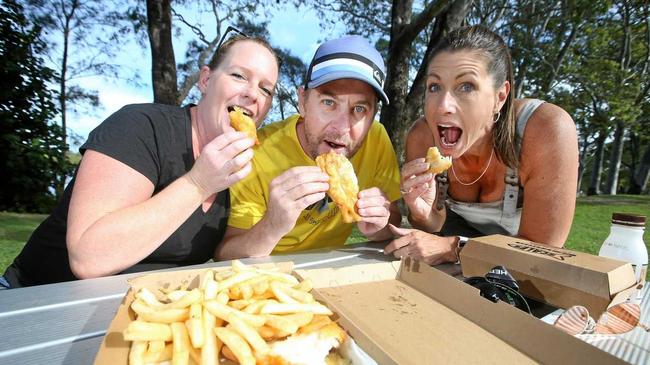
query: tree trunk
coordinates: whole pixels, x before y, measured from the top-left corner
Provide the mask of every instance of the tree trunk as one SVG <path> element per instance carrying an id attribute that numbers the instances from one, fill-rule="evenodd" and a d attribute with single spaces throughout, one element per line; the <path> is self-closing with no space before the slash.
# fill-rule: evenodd
<path id="1" fill-rule="evenodd" d="M 384 89 L 390 101 L 389 105 L 383 106 L 381 114 L 381 122 L 385 127 L 396 151 L 399 161 L 403 159 L 402 154 L 405 134 L 412 121 L 407 114 L 407 102 L 409 74 L 409 62 L 411 55 L 412 43 L 419 33 L 430 24 L 432 20 L 448 8 L 450 1 L 439 0 L 430 2 L 419 14 L 413 17 L 413 0 L 395 0 L 392 5 L 391 14 L 391 24 L 389 48 L 386 62 L 387 74 Z"/>
<path id="2" fill-rule="evenodd" d="M 601 194 L 600 187 L 601 178 L 602 172 L 602 164 L 604 156 L 604 145 L 607 134 L 606 128 L 600 131 L 600 132 L 598 137 L 596 141 L 596 149 L 595 154 L 589 186 L 587 193 L 587 195 L 597 195 Z"/>
<path id="3" fill-rule="evenodd" d="M 588 148 L 591 144 L 587 142 L 589 137 L 592 134 L 588 133 L 584 138 L 582 145 L 582 148 L 580 152 L 579 161 L 578 179 L 577 186 L 577 193 L 581 193 L 581 187 L 583 178 L 587 163 L 588 152 Z"/>
<path id="4" fill-rule="evenodd" d="M 387 76 L 384 89 L 391 103 L 383 107 L 381 115 L 381 122 L 386 128 L 397 154 L 399 160 L 402 160 L 403 142 L 403 134 L 410 122 L 403 113 L 406 109 L 406 100 L 408 81 L 408 62 L 411 52 L 411 42 L 396 42 L 399 36 L 405 28 L 412 17 L 412 0 L 395 0 L 392 5 L 391 18 L 391 32 L 389 46 L 389 52 L 386 64 L 387 72 Z"/>
<path id="5" fill-rule="evenodd" d="M 635 173 L 630 179 L 630 186 L 628 190 L 628 194 L 640 194 L 646 191 L 646 187 L 648 183 L 650 176 L 650 142 L 646 147 L 645 151 L 641 160 L 638 165 Z"/>
<path id="6" fill-rule="evenodd" d="M 147 14 L 148 32 L 152 55 L 152 79 L 154 95 L 154 102 L 172 105 L 176 105 L 178 101 L 178 95 L 176 65 L 173 49 L 171 29 L 171 0 L 147 0 Z"/>
<path id="7" fill-rule="evenodd" d="M 617 191 L 619 173 L 623 153 L 625 126 L 623 122 L 618 121 L 616 127 L 610 155 L 608 178 L 605 192 L 611 195 L 616 195 Z"/>
<path id="8" fill-rule="evenodd" d="M 59 104 L 61 115 L 61 121 L 63 144 L 63 154 L 64 158 L 67 158 L 67 153 L 69 148 L 67 142 L 67 80 L 68 56 L 71 28 L 71 22 L 79 5 L 78 1 L 71 1 L 69 12 L 66 12 L 65 5 L 61 5 L 64 18 L 63 31 L 63 52 L 61 62 L 61 72 L 59 82 Z M 54 187 L 56 199 L 59 200 L 63 195 L 65 187 L 65 183 L 67 176 L 65 171 L 62 171 L 58 177 Z"/>

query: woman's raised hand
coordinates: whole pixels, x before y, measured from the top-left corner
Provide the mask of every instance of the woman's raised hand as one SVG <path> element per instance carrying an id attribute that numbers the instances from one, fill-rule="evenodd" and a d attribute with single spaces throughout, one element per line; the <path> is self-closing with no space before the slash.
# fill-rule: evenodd
<path id="1" fill-rule="evenodd" d="M 435 175 L 428 173 L 429 165 L 424 158 L 417 158 L 407 163 L 402 167 L 401 174 L 401 190 L 403 198 L 409 209 L 411 217 L 417 220 L 424 221 L 429 217 L 435 202 L 437 192 L 436 188 Z"/>
<path id="2" fill-rule="evenodd" d="M 252 147 L 255 141 L 248 137 L 245 133 L 232 131 L 224 133 L 205 145 L 188 175 L 195 185 L 200 189 L 208 196 L 217 192 L 224 190 L 245 177 L 250 173 L 252 167 L 250 162 L 253 157 L 253 152 Z"/>

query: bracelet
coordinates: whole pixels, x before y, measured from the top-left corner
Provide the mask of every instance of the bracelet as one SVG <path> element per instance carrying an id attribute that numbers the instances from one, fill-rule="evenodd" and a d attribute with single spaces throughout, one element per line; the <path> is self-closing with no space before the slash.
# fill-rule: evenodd
<path id="1" fill-rule="evenodd" d="M 457 259 L 455 263 L 457 265 L 461 263 L 460 260 L 460 252 L 461 250 L 469 240 L 468 237 L 462 236 L 457 236 L 458 238 L 458 242 L 455 251 L 456 257 Z"/>

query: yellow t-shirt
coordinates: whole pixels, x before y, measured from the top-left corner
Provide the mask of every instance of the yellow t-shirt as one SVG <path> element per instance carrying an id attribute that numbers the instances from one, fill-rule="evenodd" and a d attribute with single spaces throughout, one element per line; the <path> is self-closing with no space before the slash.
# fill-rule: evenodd
<path id="1" fill-rule="evenodd" d="M 228 225 L 239 229 L 249 229 L 262 219 L 266 212 L 269 199 L 269 186 L 272 180 L 290 168 L 298 166 L 316 166 L 315 161 L 305 154 L 298 140 L 296 126 L 299 120 L 299 115 L 294 115 L 282 121 L 269 124 L 257 132 L 261 144 L 255 148 L 252 172 L 244 179 L 230 188 L 231 208 Z M 366 138 L 359 149 L 350 160 L 357 175 L 360 191 L 373 187 L 381 189 L 392 202 L 400 197 L 399 185 L 400 181 L 398 166 L 395 153 L 389 138 L 382 124 L 374 120 Z M 321 212 L 316 208 L 304 210 L 299 216 L 294 228 L 279 241 L 272 253 L 293 252 L 302 250 L 343 245 L 350 234 L 353 226 L 343 222 L 338 206 L 330 201 L 328 208 Z"/>

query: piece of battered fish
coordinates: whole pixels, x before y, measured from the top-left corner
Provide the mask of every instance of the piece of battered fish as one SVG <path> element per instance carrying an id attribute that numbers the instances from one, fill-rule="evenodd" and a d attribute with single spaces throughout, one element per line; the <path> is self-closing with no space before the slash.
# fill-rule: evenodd
<path id="1" fill-rule="evenodd" d="M 256 126 L 254 122 L 250 117 L 245 114 L 241 108 L 234 106 L 232 111 L 229 112 L 230 122 L 231 126 L 236 130 L 246 133 L 250 138 L 254 139 L 255 145 L 259 145 L 259 139 L 258 141 L 256 130 L 257 130 Z"/>
<path id="2" fill-rule="evenodd" d="M 426 158 L 426 162 L 430 164 L 429 172 L 433 174 L 437 174 L 441 173 L 445 171 L 451 167 L 452 163 L 451 157 L 446 157 L 441 155 L 438 149 L 434 146 L 429 148 L 427 152 Z"/>
<path id="3" fill-rule="evenodd" d="M 329 175 L 329 187 L 328 194 L 339 207 L 343 216 L 343 221 L 346 223 L 358 222 L 361 218 L 356 212 L 355 207 L 358 197 L 359 188 L 357 178 L 352 165 L 346 157 L 331 150 L 329 153 L 323 154 L 316 158 L 316 163 L 321 170 Z"/>

